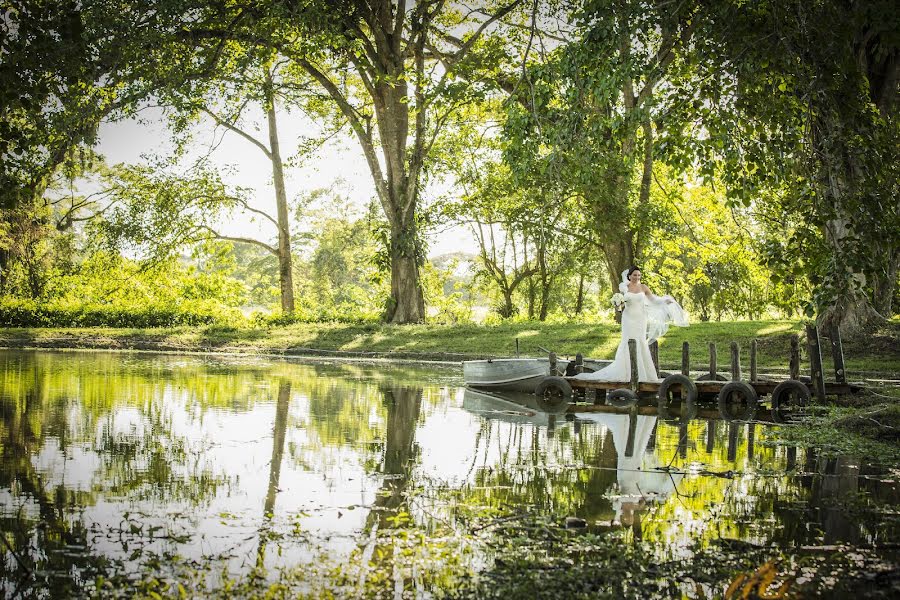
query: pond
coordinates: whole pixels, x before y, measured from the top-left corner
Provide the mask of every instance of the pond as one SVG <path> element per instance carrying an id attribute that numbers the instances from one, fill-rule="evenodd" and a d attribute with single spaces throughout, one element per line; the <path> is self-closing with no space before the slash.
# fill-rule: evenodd
<path id="1" fill-rule="evenodd" d="M 222 592 L 255 582 L 258 590 L 279 582 L 304 595 L 426 597 L 453 589 L 469 576 L 502 565 L 496 543 L 519 525 L 516 535 L 535 527 L 536 518 L 581 538 L 643 550 L 652 563 L 715 549 L 814 552 L 825 547 L 858 548 L 890 547 L 900 531 L 897 470 L 870 457 L 825 457 L 811 449 L 773 445 L 770 425 L 698 418 L 685 423 L 626 411 L 552 414 L 463 388 L 460 367 L 125 353 L 0 351 L 0 526 L 4 540 L 0 589 L 8 597 L 61 597 Z"/>

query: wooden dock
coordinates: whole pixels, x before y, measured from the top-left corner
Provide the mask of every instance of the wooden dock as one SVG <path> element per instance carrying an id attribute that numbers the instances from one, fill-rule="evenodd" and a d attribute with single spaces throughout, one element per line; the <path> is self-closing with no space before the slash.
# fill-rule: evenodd
<path id="1" fill-rule="evenodd" d="M 566 378 L 574 390 L 611 390 L 623 388 L 631 388 L 631 382 L 613 382 L 581 380 L 570 377 Z M 860 384 L 846 383 L 826 382 L 824 386 L 825 395 L 842 395 L 855 393 L 864 388 Z M 699 393 L 703 395 L 717 395 L 728 381 L 694 381 Z M 759 396 L 769 396 L 781 381 L 760 380 L 755 382 L 748 382 L 756 391 Z M 639 382 L 636 387 L 636 392 L 658 394 L 661 383 Z M 812 391 L 812 384 L 807 382 L 807 386 Z"/>
<path id="2" fill-rule="evenodd" d="M 687 404 L 682 414 L 701 415 L 706 411 L 697 406 L 698 400 L 714 397 L 718 403 L 719 412 L 724 418 L 749 420 L 756 416 L 761 398 L 768 398 L 771 407 L 767 410 L 773 420 L 785 419 L 785 415 L 802 408 L 813 398 L 823 404 L 828 396 L 853 394 L 863 389 L 863 385 L 847 382 L 840 336 L 835 330 L 830 335 L 835 375 L 833 382 L 824 378 L 818 328 L 810 323 L 806 331 L 810 373 L 808 377 L 800 377 L 800 336 L 791 336 L 788 364 L 789 378 L 781 380 L 759 377 L 757 366 L 757 343 L 754 339 L 750 346 L 749 377 L 745 377 L 741 362 L 741 350 L 737 342 L 730 342 L 730 363 L 728 371 L 719 372 L 717 345 L 710 342 L 708 369 L 692 372 L 689 343 L 683 342 L 680 373 L 667 373 L 659 371 L 658 348 L 653 344 L 651 350 L 659 382 L 640 382 L 638 378 L 636 340 L 628 340 L 631 365 L 630 380 L 618 382 L 585 380 L 576 377 L 583 372 L 583 358 L 577 354 L 574 363 L 575 376 L 562 377 L 557 371 L 555 354 L 550 355 L 551 374 L 537 388 L 549 403 L 569 402 L 568 412 L 589 412 L 609 408 L 617 409 L 626 408 L 656 414 L 666 414 L 670 403 Z M 657 407 L 637 407 L 640 396 L 657 395 Z M 595 398 L 588 398 L 591 390 Z M 580 399 L 582 403 L 571 402 Z"/>

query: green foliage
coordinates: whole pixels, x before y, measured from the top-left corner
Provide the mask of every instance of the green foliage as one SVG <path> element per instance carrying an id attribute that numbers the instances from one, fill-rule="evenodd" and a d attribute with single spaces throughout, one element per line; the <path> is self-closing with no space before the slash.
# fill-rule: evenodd
<path id="1" fill-rule="evenodd" d="M 295 285 L 297 291 L 296 322 L 356 322 L 376 320 L 381 313 L 388 294 L 389 278 L 384 277 L 376 258 L 382 256 L 369 218 L 353 218 L 348 211 L 347 199 L 336 197 L 329 200 L 325 208 L 310 214 L 308 228 L 315 233 L 307 234 L 305 252 L 296 260 Z"/>
<path id="2" fill-rule="evenodd" d="M 195 326 L 226 322 L 239 318 L 240 313 L 225 310 L 218 306 L 200 303 L 193 306 L 189 303 L 178 308 L 158 307 L 130 307 L 102 305 L 86 305 L 70 306 L 55 304 L 38 303 L 31 300 L 0 299 L 0 327 L 102 327 L 147 328 L 169 327 L 185 325 Z"/>
<path id="3" fill-rule="evenodd" d="M 762 231 L 756 213 L 742 208 L 728 206 L 718 189 L 690 179 L 674 177 L 661 165 L 657 165 L 649 205 L 659 215 L 646 230 L 646 250 L 641 266 L 645 269 L 647 284 L 658 293 L 672 294 L 699 320 L 744 317 L 757 320 L 767 314 L 794 314 L 808 295 L 807 286 L 770 281 L 769 272 L 763 265 Z"/>
<path id="4" fill-rule="evenodd" d="M 89 149 L 101 121 L 131 115 L 148 96 L 174 109 L 170 124 L 183 158 L 191 127 L 206 113 L 225 126 L 244 127 L 247 102 L 307 113 L 320 129 L 296 142 L 305 157 L 348 124 L 368 160 L 377 197 L 366 228 L 344 215 L 315 222 L 316 231 L 294 239 L 296 317 L 258 316 L 258 322 L 363 321 L 398 309 L 390 288 L 391 256 L 416 258 L 410 281 L 421 277 L 431 320 L 453 323 L 469 320 L 476 287 L 493 308 L 492 320 L 595 319 L 608 310 L 605 299 L 624 263 L 640 262 L 654 291 L 672 293 L 701 320 L 820 312 L 861 300 L 888 316 L 897 303 L 900 228 L 896 75 L 900 16 L 895 2 L 668 3 L 598 0 L 575 3 L 492 3 L 485 11 L 503 15 L 486 29 L 475 31 L 484 15 L 444 4 L 435 13 L 414 9 L 400 16 L 404 54 L 374 41 L 385 22 L 370 19 L 368 3 L 348 0 L 336 11 L 330 2 L 308 2 L 302 11 L 278 4 L 251 11 L 233 5 L 84 2 L 64 7 L 29 1 L 16 3 L 1 24 L 0 149 L 6 162 L 0 187 L 6 209 L 0 219 L 0 295 L 76 311 L 108 306 L 178 312 L 192 302 L 267 310 L 278 304 L 278 272 L 271 241 L 233 248 L 208 242 L 220 218 L 247 205 L 245 191 L 229 189 L 203 161 L 187 172 L 175 172 L 174 159 L 105 168 Z M 447 273 L 426 264 L 426 232 L 451 220 L 470 225 L 481 243 L 474 286 L 451 290 Z M 104 189 L 97 199 L 53 187 L 91 174 Z M 430 208 L 426 201 L 448 173 L 458 184 Z M 566 25 L 550 44 L 546 35 L 557 21 Z"/>
<path id="5" fill-rule="evenodd" d="M 731 206 L 754 207 L 764 221 L 766 264 L 775 281 L 803 279 L 813 284 L 807 314 L 839 312 L 838 323 L 855 304 L 858 322 L 872 318 L 860 309 L 869 303 L 888 313 L 896 285 L 900 214 L 897 210 L 898 178 L 897 59 L 900 54 L 900 11 L 894 1 L 851 3 L 790 1 L 778 4 L 731 2 L 717 3 L 704 20 L 698 20 L 695 70 L 673 85 L 670 92 L 681 99 L 672 105 L 682 126 L 668 128 L 664 134 L 673 164 L 682 169 L 698 161 L 706 178 L 723 178 Z M 776 30 L 778 35 L 759 35 Z"/>
<path id="6" fill-rule="evenodd" d="M 210 237 L 212 225 L 220 214 L 236 207 L 239 197 L 226 189 L 217 172 L 201 162 L 194 167 L 190 176 L 182 176 L 166 165 L 129 166 L 120 164 L 105 177 L 110 200 L 109 208 L 90 222 L 89 235 L 95 243 L 114 251 L 125 252 L 153 261 L 161 261 L 175 255 L 187 245 Z"/>
<path id="7" fill-rule="evenodd" d="M 438 268 L 431 262 L 426 262 L 423 267 L 422 280 L 426 303 L 429 309 L 427 319 L 431 323 L 451 324 L 472 323 L 474 297 L 472 291 L 472 286 L 461 281 L 450 282 L 459 261 L 451 260 L 442 268 Z"/>

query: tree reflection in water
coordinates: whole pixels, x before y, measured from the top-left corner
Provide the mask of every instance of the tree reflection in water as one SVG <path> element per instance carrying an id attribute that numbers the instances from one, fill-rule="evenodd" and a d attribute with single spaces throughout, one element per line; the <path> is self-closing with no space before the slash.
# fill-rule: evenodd
<path id="1" fill-rule="evenodd" d="M 265 569 L 265 559 L 268 527 L 274 515 L 276 495 L 279 490 L 279 482 L 283 458 L 286 433 L 291 397 L 291 382 L 282 379 L 278 383 L 276 409 L 273 427 L 273 437 L 271 459 L 269 465 L 269 474 L 267 491 L 263 511 L 263 525 L 259 534 L 256 566 L 261 569 Z"/>
<path id="2" fill-rule="evenodd" d="M 585 519 L 588 531 L 643 546 L 663 556 L 732 539 L 758 545 L 869 544 L 897 535 L 896 523 L 878 512 L 898 504 L 896 482 L 857 459 L 824 457 L 809 449 L 772 446 L 765 426 L 717 420 L 667 421 L 642 411 L 567 415 L 542 412 L 530 396 L 512 402 L 457 388 L 446 372 L 384 365 L 321 364 L 179 357 L 0 352 L 0 527 L 8 545 L 0 562 L 0 590 L 32 597 L 74 594 L 100 575 L 142 579 L 166 556 L 183 556 L 190 565 L 207 559 L 209 571 L 240 577 L 254 571 L 264 587 L 284 567 L 307 588 L 347 596 L 377 596 L 441 588 L 474 565 L 489 565 L 492 555 L 478 544 L 502 535 L 500 525 L 520 515 Z M 216 577 L 206 580 L 215 591 Z"/>

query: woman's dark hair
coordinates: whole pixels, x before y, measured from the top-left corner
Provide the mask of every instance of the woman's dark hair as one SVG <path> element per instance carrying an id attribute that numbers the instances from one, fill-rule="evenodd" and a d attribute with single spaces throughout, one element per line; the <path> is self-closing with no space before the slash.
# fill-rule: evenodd
<path id="1" fill-rule="evenodd" d="M 626 276 L 626 279 L 630 279 L 631 274 L 635 271 L 640 269 L 638 266 L 634 265 L 628 269 Z"/>

